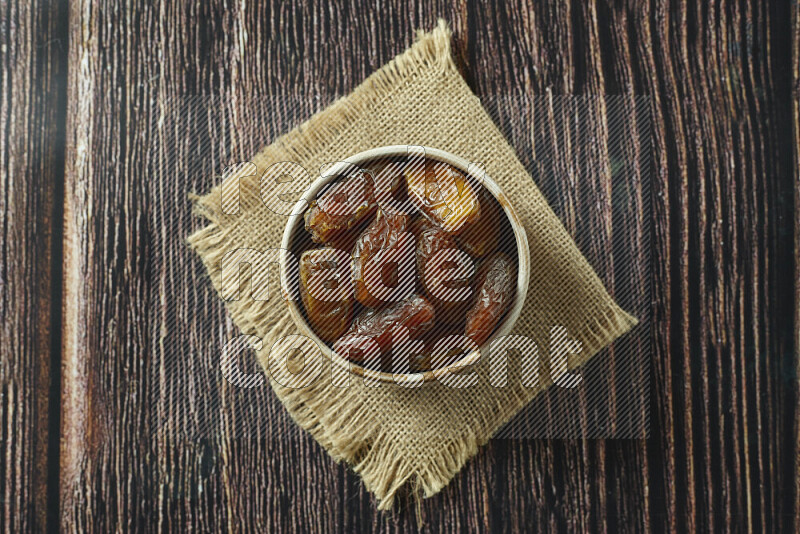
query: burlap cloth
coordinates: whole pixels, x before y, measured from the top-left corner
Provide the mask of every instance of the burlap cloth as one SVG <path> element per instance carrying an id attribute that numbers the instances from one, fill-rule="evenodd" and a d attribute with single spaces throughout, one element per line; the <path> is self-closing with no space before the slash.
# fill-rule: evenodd
<path id="1" fill-rule="evenodd" d="M 508 144 L 458 72 L 450 54 L 451 34 L 442 20 L 431 33 L 420 33 L 417 43 L 372 75 L 352 92 L 252 157 L 260 173 L 275 161 L 294 161 L 313 171 L 320 166 L 378 146 L 408 144 L 440 148 L 483 165 L 485 170 L 506 192 L 526 228 L 531 254 L 530 286 L 525 305 L 513 331 L 535 339 L 543 364 L 539 387 L 531 388 L 521 384 L 518 357 L 513 353 L 508 369 L 508 386 L 496 389 L 488 381 L 488 366 L 484 360 L 477 367 L 478 385 L 458 390 L 436 382 L 412 389 L 386 383 L 374 388 L 353 376 L 348 387 L 335 387 L 328 371 L 304 389 L 284 387 L 287 381 L 270 375 L 275 393 L 298 424 L 310 432 L 335 459 L 348 462 L 379 500 L 379 509 L 390 508 L 398 491 L 405 486 L 426 498 L 440 491 L 489 438 L 530 400 L 549 385 L 547 355 L 550 327 L 563 324 L 571 336 L 582 343 L 583 350 L 569 358 L 570 369 L 579 366 L 637 323 L 615 304 Z M 207 226 L 189 237 L 190 244 L 202 258 L 217 292 L 221 290 L 220 261 L 228 250 L 245 247 L 261 250 L 279 247 L 287 218 L 270 212 L 261 200 L 258 175 L 241 180 L 239 215 L 226 215 L 221 208 L 220 185 L 203 197 L 195 197 L 195 210 L 209 221 Z M 266 371 L 273 342 L 285 335 L 298 333 L 277 290 L 264 302 L 245 297 L 226 303 L 232 318 L 244 334 L 259 336 L 263 342 L 258 358 Z M 246 274 L 243 270 L 243 288 L 247 288 Z"/>

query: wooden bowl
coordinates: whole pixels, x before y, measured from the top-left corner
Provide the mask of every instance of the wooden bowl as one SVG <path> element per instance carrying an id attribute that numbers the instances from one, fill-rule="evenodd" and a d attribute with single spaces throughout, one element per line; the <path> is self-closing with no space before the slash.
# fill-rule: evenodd
<path id="1" fill-rule="evenodd" d="M 479 360 L 481 351 L 488 348 L 493 340 L 509 333 L 520 314 L 528 290 L 530 271 L 530 255 L 526 232 L 504 192 L 494 181 L 479 168 L 460 157 L 441 150 L 425 147 L 426 158 L 444 162 L 458 169 L 483 185 L 498 202 L 507 217 L 516 240 L 517 264 L 517 285 L 515 297 L 510 309 L 501 323 L 478 351 L 474 351 L 447 366 L 419 373 L 392 373 L 369 369 L 336 354 L 329 345 L 318 337 L 307 321 L 301 308 L 303 304 L 298 300 L 286 299 L 291 317 L 302 334 L 313 340 L 319 347 L 322 353 L 336 365 L 344 366 L 350 372 L 358 376 L 389 383 L 411 383 L 428 382 L 436 379 L 443 374 L 460 371 Z M 326 175 L 316 179 L 297 202 L 287 222 L 281 243 L 280 274 L 282 287 L 288 288 L 298 281 L 288 281 L 287 259 L 299 232 L 305 232 L 304 214 L 309 204 L 326 185 L 335 179 L 350 165 L 362 166 L 368 162 L 382 158 L 407 156 L 410 148 L 404 144 L 377 148 L 362 152 L 334 165 L 325 171 Z"/>

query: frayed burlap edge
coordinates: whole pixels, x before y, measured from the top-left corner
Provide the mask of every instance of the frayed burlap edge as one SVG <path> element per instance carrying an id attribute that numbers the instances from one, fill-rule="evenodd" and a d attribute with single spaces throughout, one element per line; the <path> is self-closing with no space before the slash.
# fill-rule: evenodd
<path id="1" fill-rule="evenodd" d="M 394 447 L 380 431 L 372 422 L 362 420 L 359 416 L 363 407 L 348 396 L 345 403 L 332 402 L 329 396 L 315 394 L 330 392 L 324 381 L 318 381 L 309 389 L 291 389 L 272 382 L 287 409 L 298 424 L 309 431 L 316 440 L 324 446 L 335 460 L 348 462 L 361 477 L 368 490 L 376 495 L 379 501 L 378 509 L 391 509 L 398 491 L 408 485 L 416 497 L 430 497 L 441 491 L 491 437 L 495 431 L 511 419 L 541 391 L 552 383 L 545 383 L 540 390 L 515 397 L 513 402 L 499 406 L 497 411 L 502 415 L 492 423 L 493 430 L 485 433 L 475 432 L 451 440 L 449 446 L 439 451 L 422 467 L 393 454 Z M 615 339 L 625 334 L 638 323 L 637 319 L 613 304 L 593 322 L 574 335 L 584 345 L 585 362 L 609 344 L 609 339 Z M 353 436 L 370 436 L 367 440 L 354 441 Z M 321 413 L 326 415 L 324 421 L 317 416 Z M 268 363 L 262 359 L 262 364 L 267 369 Z M 579 365 L 570 365 L 573 369 Z"/>
<path id="2" fill-rule="evenodd" d="M 226 303 L 233 320 L 243 333 L 260 333 L 264 345 L 258 356 L 274 390 L 294 420 L 305 429 L 338 461 L 347 461 L 362 478 L 367 489 L 375 494 L 379 501 L 379 509 L 390 509 L 399 490 L 407 485 L 414 494 L 430 497 L 445 487 L 464 465 L 493 434 L 537 394 L 548 386 L 513 397 L 513 401 L 497 407 L 495 413 L 499 417 L 470 433 L 453 439 L 422 467 L 395 453 L 394 443 L 374 423 L 359 416 L 363 407 L 350 396 L 340 395 L 322 380 L 302 389 L 285 388 L 269 374 L 268 350 L 279 337 L 298 332 L 284 306 L 275 306 L 274 302 L 244 299 Z M 252 161 L 261 169 L 263 161 L 304 161 L 324 146 L 329 146 L 346 133 L 351 120 L 366 113 L 390 96 L 396 84 L 412 77 L 422 68 L 458 71 L 451 57 L 451 34 L 443 20 L 431 33 L 418 32 L 418 42 L 368 78 L 349 95 L 340 99 L 260 152 Z M 204 196 L 191 195 L 195 213 L 208 220 L 209 224 L 189 237 L 188 242 L 202 259 L 217 290 L 221 262 L 229 235 L 240 221 L 220 211 L 220 184 Z M 583 358 L 573 366 L 578 366 L 637 324 L 637 320 L 609 300 L 608 308 L 598 313 L 596 320 L 573 335 L 584 344 Z M 240 209 L 245 211 L 261 200 L 258 180 L 241 180 L 240 185 Z M 268 332 L 261 332 L 261 325 L 273 325 Z"/>

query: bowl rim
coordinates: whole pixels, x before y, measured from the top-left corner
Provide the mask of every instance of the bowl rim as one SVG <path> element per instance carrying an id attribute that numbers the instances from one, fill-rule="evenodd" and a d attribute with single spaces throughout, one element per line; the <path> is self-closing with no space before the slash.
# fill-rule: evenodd
<path id="1" fill-rule="evenodd" d="M 530 268 L 530 254 L 526 231 L 504 191 L 484 170 L 481 166 L 472 164 L 464 158 L 436 148 L 410 145 L 388 145 L 360 152 L 334 164 L 325 171 L 325 175 L 316 178 L 297 201 L 287 221 L 282 238 L 279 265 L 281 286 L 288 291 L 288 260 L 296 227 L 304 221 L 304 212 L 320 190 L 335 179 L 349 165 L 359 165 L 378 158 L 404 156 L 408 154 L 411 147 L 424 149 L 425 157 L 449 164 L 480 182 L 498 202 L 508 218 L 515 237 L 517 248 L 517 284 L 514 302 L 503 321 L 480 347 L 457 361 L 446 366 L 419 373 L 393 373 L 369 369 L 336 354 L 328 344 L 319 338 L 305 318 L 299 305 L 299 299 L 285 298 L 292 319 L 302 334 L 314 341 L 322 353 L 333 363 L 360 377 L 383 382 L 410 386 L 438 380 L 441 376 L 457 372 L 479 361 L 481 353 L 496 339 L 509 333 L 519 317 L 528 291 Z"/>

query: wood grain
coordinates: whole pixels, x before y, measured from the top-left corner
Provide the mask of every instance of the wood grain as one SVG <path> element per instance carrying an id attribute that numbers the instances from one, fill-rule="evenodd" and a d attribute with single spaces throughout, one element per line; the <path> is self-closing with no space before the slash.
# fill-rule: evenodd
<path id="1" fill-rule="evenodd" d="M 798 393 L 800 389 L 800 304 L 800 248 L 800 187 L 796 186 L 794 198 L 794 274 L 795 285 L 794 304 L 794 372 L 795 386 L 794 390 L 795 402 L 795 422 L 793 431 L 794 443 L 794 458 L 800 458 L 800 397 Z M 791 13 L 791 90 L 794 163 L 793 167 L 795 184 L 800 183 L 800 3 L 793 1 Z M 794 482 L 796 492 L 800 491 L 800 462 L 795 461 Z M 800 530 L 800 513 L 795 513 L 793 526 L 795 531 Z"/>
<path id="2" fill-rule="evenodd" d="M 60 285 L 60 199 L 63 177 L 63 141 L 65 122 L 66 27 L 63 10 L 57 5 L 36 1 L 20 3 L 14 2 L 0 4 L 0 40 L 2 73 L 0 77 L 0 222 L 0 426 L 0 531 L 42 531 L 55 524 L 55 507 L 47 508 L 57 495 L 58 439 L 58 357 Z"/>
<path id="3" fill-rule="evenodd" d="M 48 527 L 47 509 L 55 510 L 65 531 L 259 529 L 273 531 L 553 530 L 790 531 L 798 529 L 798 421 L 795 312 L 795 192 L 798 110 L 797 52 L 797 4 L 740 0 L 620 2 L 427 3 L 393 0 L 347 6 L 334 2 L 312 7 L 263 2 L 169 4 L 86 1 L 52 6 L 11 2 L 2 6 L 3 93 L 0 97 L 3 224 L 0 234 L 3 447 L 1 524 L 5 531 Z M 157 237 L 160 221 L 189 232 L 201 222 L 184 218 L 187 191 L 205 192 L 226 162 L 247 158 L 255 149 L 334 100 L 411 43 L 414 29 L 432 27 L 438 15 L 452 22 L 455 51 L 470 87 L 483 98 L 520 90 L 524 95 L 623 94 L 630 112 L 635 94 L 651 97 L 650 138 L 610 140 L 607 105 L 598 99 L 592 131 L 599 144 L 564 155 L 569 162 L 586 152 L 609 171 L 608 150 L 635 156 L 650 141 L 653 158 L 653 339 L 651 438 L 637 441 L 495 441 L 486 446 L 442 494 L 423 502 L 418 515 L 410 501 L 391 514 L 379 514 L 355 474 L 335 464 L 309 436 L 298 432 L 268 389 L 236 392 L 217 376 L 217 343 L 236 332 L 181 241 Z M 213 392 L 215 404 L 181 412 L 166 432 L 154 423 L 178 403 L 180 393 L 164 386 L 166 374 L 185 372 L 193 366 L 209 371 L 192 373 L 186 392 Z M 189 110 L 190 133 L 169 131 L 164 121 L 173 100 L 188 95 L 211 95 Z M 602 212 L 589 222 L 598 226 L 595 246 L 607 251 L 615 228 Z M 200 413 L 216 413 L 201 439 L 169 437 L 197 428 Z M 583 213 L 585 200 L 561 193 L 554 199 L 566 213 Z M 60 390 L 52 387 L 51 349 L 61 349 Z M 170 368 L 169 352 L 182 342 L 187 359 Z M 49 491 L 48 474 L 59 468 L 58 492 Z M 608 200 L 610 183 L 597 181 L 597 195 Z M 257 101 L 301 103 L 267 108 Z M 182 325 L 165 339 L 161 326 Z M 60 420 L 60 443 L 48 429 Z M 63 258 L 61 240 L 61 179 L 63 184 Z M 175 172 L 157 172 L 168 161 Z"/>

